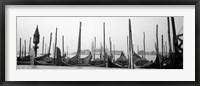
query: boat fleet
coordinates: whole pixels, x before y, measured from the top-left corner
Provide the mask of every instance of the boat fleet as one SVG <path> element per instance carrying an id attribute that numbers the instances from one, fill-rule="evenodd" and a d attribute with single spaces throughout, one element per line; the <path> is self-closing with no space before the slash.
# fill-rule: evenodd
<path id="1" fill-rule="evenodd" d="M 112 51 L 112 44 L 111 37 L 109 37 L 110 47 L 110 52 L 106 50 L 105 46 L 105 23 L 103 23 L 103 48 L 101 45 L 101 51 L 99 55 L 100 58 L 95 58 L 95 48 L 94 51 L 88 51 L 88 55 L 86 57 L 82 58 L 81 57 L 81 32 L 82 22 L 80 22 L 79 30 L 78 43 L 77 50 L 76 54 L 72 57 L 68 57 L 64 51 L 64 36 L 62 36 L 62 43 L 63 47 L 62 51 L 63 53 L 61 55 L 61 50 L 57 45 L 57 29 L 56 27 L 55 38 L 55 42 L 53 45 L 53 57 L 49 57 L 51 56 L 50 49 L 51 51 L 52 33 L 50 33 L 50 39 L 49 46 L 47 50 L 47 53 L 43 53 L 42 54 L 41 56 L 37 56 L 37 51 L 40 38 L 39 29 L 37 24 L 36 29 L 33 35 L 33 41 L 34 45 L 32 49 L 31 47 L 31 43 L 29 45 L 29 52 L 27 56 L 26 52 L 27 51 L 23 52 L 23 47 L 21 50 L 21 37 L 20 40 L 20 52 L 18 57 L 17 55 L 17 65 L 34 65 L 55 66 L 93 66 L 97 67 L 116 68 L 123 68 L 134 69 L 138 68 L 143 69 L 182 69 L 183 67 L 183 50 L 182 46 L 184 41 L 180 38 L 184 35 L 182 34 L 176 34 L 175 23 L 174 17 L 167 17 L 168 29 L 168 37 L 169 51 L 165 56 L 163 53 L 163 35 L 161 35 L 162 39 L 162 44 L 161 42 L 162 48 L 162 52 L 160 53 L 158 48 L 159 44 L 158 39 L 158 25 L 156 25 L 156 39 L 155 46 L 156 56 L 156 60 L 154 61 L 150 61 L 145 58 L 145 56 L 140 56 L 134 52 L 133 47 L 132 36 L 131 19 L 128 20 L 129 24 L 129 30 L 128 28 L 129 33 L 127 37 L 127 55 L 125 55 L 123 51 L 121 51 L 121 55 L 115 60 L 115 56 Z M 144 46 L 144 53 L 145 51 L 145 31 L 143 40 Z M 172 34 L 173 32 L 172 41 L 170 34 L 172 30 Z M 170 29 L 170 20 L 171 18 L 171 23 L 172 29 Z M 43 47 L 44 45 L 44 36 L 43 38 Z M 30 43 L 31 41 L 32 43 L 31 38 L 30 36 Z M 26 44 L 26 40 L 23 42 Z M 25 51 L 26 49 L 26 45 L 25 46 Z M 96 38 L 95 36 L 95 40 L 96 42 Z M 46 44 L 45 47 L 46 48 Z"/>

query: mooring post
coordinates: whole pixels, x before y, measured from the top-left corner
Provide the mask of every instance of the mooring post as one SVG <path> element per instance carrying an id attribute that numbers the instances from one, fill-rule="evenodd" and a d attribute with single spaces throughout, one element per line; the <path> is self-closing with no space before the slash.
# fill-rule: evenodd
<path id="1" fill-rule="evenodd" d="M 110 43 L 110 57 L 112 57 L 108 59 L 111 59 L 113 58 L 112 51 L 112 46 L 111 37 L 109 37 Z"/>
<path id="2" fill-rule="evenodd" d="M 144 48 L 144 56 L 143 56 L 145 59 L 145 53 L 146 55 L 145 48 L 145 32 L 143 32 L 144 37 L 143 35 L 144 38 L 143 39 L 144 46 L 143 44 Z"/>
<path id="3" fill-rule="evenodd" d="M 26 58 L 26 40 L 24 40 L 25 48 L 24 55 Z"/>
<path id="4" fill-rule="evenodd" d="M 55 51 L 55 46 L 53 42 L 53 57 L 54 59 Z"/>
<path id="5" fill-rule="evenodd" d="M 20 59 L 21 57 L 21 37 L 20 39 L 20 43 L 19 50 L 20 48 L 19 54 Z"/>
<path id="6" fill-rule="evenodd" d="M 57 55 L 57 48 L 56 50 L 57 46 L 57 26 L 56 28 L 55 39 L 54 52 L 54 64 L 56 64 L 55 58 L 58 58 L 56 57 Z"/>
<path id="7" fill-rule="evenodd" d="M 102 42 L 100 42 L 100 59 L 102 59 Z"/>
<path id="8" fill-rule="evenodd" d="M 127 51 L 128 63 L 128 68 L 130 68 L 130 64 L 131 66 L 130 61 L 129 52 L 130 54 L 129 49 L 129 36 L 127 36 Z"/>
<path id="9" fill-rule="evenodd" d="M 108 66 L 108 61 L 105 49 L 105 21 L 103 24 L 103 39 L 104 45 L 103 43 L 104 47 L 104 62 L 107 68 Z"/>
<path id="10" fill-rule="evenodd" d="M 95 63 L 95 58 L 96 46 L 96 36 L 94 39 L 94 61 Z"/>
<path id="11" fill-rule="evenodd" d="M 133 55 L 134 53 L 133 48 L 132 35 L 131 24 L 131 20 L 129 18 L 129 49 L 131 62 L 131 69 L 134 69 L 134 59 Z"/>
<path id="12" fill-rule="evenodd" d="M 115 44 L 113 44 L 113 63 L 115 60 Z"/>
<path id="13" fill-rule="evenodd" d="M 159 48 L 158 35 L 158 25 L 156 25 L 156 46 L 157 44 L 156 48 L 157 47 L 156 51 L 157 49 L 156 53 L 157 51 L 157 56 L 159 59 L 159 64 L 160 68 L 162 68 L 161 65 L 161 63 L 159 55 Z"/>
<path id="14" fill-rule="evenodd" d="M 50 34 L 50 39 L 48 52 L 48 57 L 50 57 L 51 44 L 52 38 L 52 31 Z"/>
<path id="15" fill-rule="evenodd" d="M 28 53 L 30 56 L 31 44 L 31 40 L 32 38 L 30 36 L 29 47 L 29 53 Z"/>
<path id="16" fill-rule="evenodd" d="M 172 51 L 171 38 L 170 33 L 170 24 L 169 17 L 167 17 L 168 29 L 168 36 L 169 48 L 169 52 L 171 55 Z"/>
<path id="17" fill-rule="evenodd" d="M 81 62 L 80 61 L 81 49 L 81 30 L 82 22 L 80 22 L 79 32 L 78 43 L 77 55 L 78 57 L 77 63 Z"/>
<path id="18" fill-rule="evenodd" d="M 175 67 L 174 66 L 174 59 L 172 55 L 172 48 L 171 41 L 170 28 L 170 21 L 169 17 L 167 17 L 168 31 L 168 37 L 169 51 L 169 57 L 171 60 L 171 65 L 172 63 L 171 68 Z"/>
<path id="19" fill-rule="evenodd" d="M 62 35 L 62 47 L 63 57 L 64 55 L 64 35 Z"/>
<path id="20" fill-rule="evenodd" d="M 45 44 L 45 56 L 46 54 L 46 49 L 47 47 L 45 42 Z"/>
<path id="21" fill-rule="evenodd" d="M 94 57 L 94 47 L 93 38 L 92 41 L 91 46 L 92 58 Z"/>
<path id="22" fill-rule="evenodd" d="M 24 56 L 24 50 L 23 52 L 24 48 L 24 44 L 22 47 L 22 59 Z"/>
<path id="23" fill-rule="evenodd" d="M 171 17 L 172 28 L 173 36 L 173 40 L 174 50 L 176 54 L 178 53 L 178 49 L 175 47 L 178 45 L 178 41 L 176 39 L 176 33 L 175 22 L 174 17 Z"/>
<path id="24" fill-rule="evenodd" d="M 42 48 L 42 56 L 44 53 L 44 35 L 43 37 Z"/>
<path id="25" fill-rule="evenodd" d="M 165 49 L 166 57 L 168 57 L 168 55 L 167 52 L 168 54 L 167 49 L 167 41 L 165 41 Z"/>
<path id="26" fill-rule="evenodd" d="M 179 51 L 177 47 L 178 45 L 178 40 L 176 38 L 176 33 L 175 22 L 174 17 L 171 17 L 172 30 L 173 36 L 173 45 L 174 47 L 173 48 L 176 56 L 178 54 L 179 52 Z M 178 64 L 177 58 L 175 58 L 173 57 L 174 62 L 172 63 L 174 63 L 174 67 L 177 68 Z"/>
<path id="27" fill-rule="evenodd" d="M 164 49 L 163 38 L 163 34 L 161 39 L 162 45 L 162 50 L 161 63 L 162 68 L 163 66 L 163 60 L 164 54 L 163 56 L 164 52 L 163 54 Z"/>

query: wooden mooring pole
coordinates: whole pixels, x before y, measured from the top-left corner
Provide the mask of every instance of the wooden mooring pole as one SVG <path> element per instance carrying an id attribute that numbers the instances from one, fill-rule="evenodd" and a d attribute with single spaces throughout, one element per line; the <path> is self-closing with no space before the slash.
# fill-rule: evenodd
<path id="1" fill-rule="evenodd" d="M 158 25 L 156 25 L 156 48 L 157 46 L 156 50 L 157 56 L 159 60 L 159 64 L 160 68 L 162 68 L 161 65 L 161 61 L 159 55 L 159 48 L 158 35 Z"/>
<path id="2" fill-rule="evenodd" d="M 170 24 L 169 17 L 167 17 L 168 29 L 168 40 L 169 44 L 168 42 L 169 46 L 169 52 L 171 55 L 172 51 L 171 39 L 170 28 Z"/>
<path id="3" fill-rule="evenodd" d="M 163 54 L 164 49 L 163 36 L 162 34 L 161 38 L 162 36 L 161 40 L 162 44 L 162 51 L 161 62 L 161 66 L 163 69 L 163 60 L 164 54 L 163 56 L 164 52 Z"/>
<path id="4" fill-rule="evenodd" d="M 45 56 L 46 54 L 46 49 L 47 47 L 45 42 L 45 44 Z"/>
<path id="5" fill-rule="evenodd" d="M 56 50 L 57 46 L 57 26 L 56 29 L 55 37 L 55 41 L 54 54 L 54 64 L 56 64 L 56 63 L 55 59 L 57 55 L 57 48 Z"/>
<path id="6" fill-rule="evenodd" d="M 81 62 L 80 61 L 81 49 L 81 30 L 82 22 L 80 22 L 79 32 L 78 43 L 77 55 L 78 57 L 77 63 Z"/>
<path id="7" fill-rule="evenodd" d="M 168 57 L 167 45 L 167 41 L 165 41 L 165 49 L 166 57 Z"/>
<path id="8" fill-rule="evenodd" d="M 63 57 L 64 55 L 64 35 L 62 35 L 62 47 Z"/>
<path id="9" fill-rule="evenodd" d="M 112 58 L 112 46 L 111 37 L 109 37 L 110 45 L 110 55 Z M 111 57 L 110 59 L 112 59 Z"/>
<path id="10" fill-rule="evenodd" d="M 53 57 L 54 59 L 55 51 L 55 46 L 53 42 Z"/>
<path id="11" fill-rule="evenodd" d="M 95 62 L 95 58 L 96 46 L 96 36 L 94 39 L 94 60 Z"/>
<path id="12" fill-rule="evenodd" d="M 115 60 L 115 44 L 113 44 L 113 63 Z"/>
<path id="13" fill-rule="evenodd" d="M 50 57 L 51 43 L 52 39 L 52 31 L 50 34 L 50 40 L 49 45 L 48 54 L 49 56 L 47 57 Z"/>
<path id="14" fill-rule="evenodd" d="M 102 60 L 102 42 L 100 42 L 100 57 Z"/>
<path id="15" fill-rule="evenodd" d="M 169 17 L 167 17 L 168 31 L 168 37 L 169 51 L 169 57 L 171 60 L 171 68 L 174 68 L 174 59 L 172 55 L 172 50 L 171 39 L 170 26 L 170 21 Z"/>
<path id="16" fill-rule="evenodd" d="M 179 63 L 178 60 L 179 59 L 175 56 L 179 53 L 178 47 L 177 49 L 178 45 L 178 41 L 176 37 L 176 30 L 174 17 L 171 17 L 172 30 L 173 36 L 173 46 L 175 47 L 173 47 L 175 55 L 174 53 L 173 58 L 173 62 L 174 66 L 173 64 L 174 68 L 177 68 Z M 175 57 L 176 57 L 176 58 L 175 59 Z"/>
<path id="17" fill-rule="evenodd" d="M 178 51 L 178 50 L 176 46 L 178 46 L 178 41 L 176 39 L 176 33 L 175 22 L 174 17 L 171 17 L 172 29 L 173 36 L 173 40 L 174 50 L 177 55 Z"/>
<path id="18" fill-rule="evenodd" d="M 20 59 L 22 57 L 21 54 L 22 50 L 21 52 L 21 37 L 20 39 L 20 43 L 19 50 L 20 48 L 19 55 Z"/>
<path id="19" fill-rule="evenodd" d="M 31 44 L 31 40 L 32 38 L 30 36 L 29 47 L 29 53 L 28 53 L 30 56 Z"/>
<path id="20" fill-rule="evenodd" d="M 22 47 L 22 59 L 24 56 L 24 44 Z"/>
<path id="21" fill-rule="evenodd" d="M 145 59 L 145 53 L 146 55 L 145 48 L 145 32 L 143 32 L 143 38 L 144 36 L 143 40 L 144 52 L 144 56 L 143 56 Z"/>
<path id="22" fill-rule="evenodd" d="M 131 69 L 134 69 L 134 59 L 133 55 L 134 53 L 133 48 L 132 35 L 131 24 L 131 20 L 129 18 L 129 49 L 130 55 L 131 65 Z"/>
<path id="23" fill-rule="evenodd" d="M 44 35 L 43 37 L 42 48 L 42 56 L 44 53 Z"/>
<path id="24" fill-rule="evenodd" d="M 129 36 L 127 36 L 127 51 L 128 63 L 128 68 L 132 68 L 129 66 L 131 65 L 130 61 L 129 50 Z"/>
<path id="25" fill-rule="evenodd" d="M 24 57 L 26 57 L 26 40 L 24 40 L 25 49 L 24 52 Z"/>
<path id="26" fill-rule="evenodd" d="M 105 21 L 103 24 L 103 40 L 104 52 L 104 62 L 107 68 L 108 66 L 107 57 L 105 49 Z"/>

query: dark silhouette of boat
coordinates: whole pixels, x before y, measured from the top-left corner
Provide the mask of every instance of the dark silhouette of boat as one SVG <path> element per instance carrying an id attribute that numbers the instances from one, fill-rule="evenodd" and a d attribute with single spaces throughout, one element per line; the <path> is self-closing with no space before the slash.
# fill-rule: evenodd
<path id="1" fill-rule="evenodd" d="M 116 63 L 114 63 L 110 60 L 108 60 L 108 67 L 113 68 L 128 68 L 123 66 L 122 66 Z"/>
<path id="2" fill-rule="evenodd" d="M 58 58 L 55 58 L 55 62 L 52 58 L 50 63 L 46 62 L 48 61 L 42 60 L 47 57 L 43 57 L 43 59 L 37 60 L 35 58 L 34 63 L 36 65 L 51 65 L 64 66 L 70 66 L 70 64 L 66 63 L 63 58 L 67 57 L 64 55 L 65 56 L 61 56 L 61 51 L 57 46 L 56 51 L 56 57 Z"/>
<path id="3" fill-rule="evenodd" d="M 134 60 L 134 64 L 139 67 L 140 67 L 149 62 L 146 58 L 143 58 L 138 55 L 134 52 L 133 56 Z"/>
<path id="4" fill-rule="evenodd" d="M 52 60 L 49 56 L 49 54 L 44 54 L 46 55 L 40 56 L 35 58 L 35 64 L 38 65 L 44 65 L 49 64 L 47 65 L 52 64 L 53 61 Z M 17 65 L 30 65 L 30 58 L 31 58 L 29 54 L 28 56 L 26 56 L 22 58 L 18 58 L 17 61 Z"/>
<path id="5" fill-rule="evenodd" d="M 111 55 L 108 56 L 109 55 L 104 55 L 107 56 L 107 62 L 109 68 L 128 68 L 125 66 L 123 66 L 117 63 L 114 63 L 112 60 L 113 56 Z"/>
<path id="6" fill-rule="evenodd" d="M 114 58 L 110 55 L 110 56 L 106 54 L 104 54 L 101 58 L 97 58 L 99 59 L 94 62 L 96 63 L 89 63 L 92 65 L 98 67 L 103 67 L 116 68 L 127 68 L 125 67 L 124 67 L 116 63 L 112 62 L 112 59 L 110 58 Z M 107 64 L 107 65 L 106 66 L 106 64 Z"/>
<path id="7" fill-rule="evenodd" d="M 128 60 L 122 51 L 121 54 L 119 58 L 116 58 L 118 59 L 114 62 L 124 67 L 128 67 Z"/>
<path id="8" fill-rule="evenodd" d="M 55 62 L 56 65 L 59 66 L 70 66 L 70 64 L 66 63 L 64 60 L 65 56 L 66 57 L 65 53 L 62 57 L 61 55 L 61 51 L 57 46 L 56 50 L 56 54 L 57 58 Z"/>
<path id="9" fill-rule="evenodd" d="M 141 68 L 151 68 L 160 69 L 160 60 L 158 59 L 162 58 L 160 56 L 162 55 L 156 55 L 156 58 L 154 62 L 150 61 L 149 61 L 145 64 L 140 67 Z"/>
<path id="10" fill-rule="evenodd" d="M 53 58 L 49 57 L 50 55 L 51 54 L 46 54 L 42 56 L 40 56 L 34 59 L 34 65 L 54 65 L 54 63 Z"/>
<path id="11" fill-rule="evenodd" d="M 91 65 L 90 62 L 92 58 L 92 55 L 90 51 L 89 53 L 86 57 L 82 58 L 81 59 L 79 54 L 78 56 L 77 54 L 73 57 L 70 59 L 69 60 L 68 64 L 73 65 L 86 66 L 90 66 Z"/>
<path id="12" fill-rule="evenodd" d="M 90 65 L 89 62 L 90 62 L 92 58 L 92 54 L 93 53 L 89 52 L 89 55 L 85 57 L 80 59 L 80 63 L 83 65 Z"/>
<path id="13" fill-rule="evenodd" d="M 34 65 L 55 65 L 52 63 L 47 63 L 46 61 L 38 60 L 34 59 Z"/>

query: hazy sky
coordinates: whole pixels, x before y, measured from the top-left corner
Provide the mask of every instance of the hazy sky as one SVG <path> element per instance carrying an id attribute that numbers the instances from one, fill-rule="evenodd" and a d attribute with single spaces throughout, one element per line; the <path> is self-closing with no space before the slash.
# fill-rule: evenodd
<path id="1" fill-rule="evenodd" d="M 65 53 L 68 45 L 68 49 L 69 53 L 75 52 L 77 51 L 78 37 L 80 22 L 82 22 L 82 31 L 81 36 L 82 34 L 81 45 L 81 49 L 91 49 L 92 39 L 93 41 L 95 36 L 96 38 L 97 49 L 98 48 L 100 47 L 100 42 L 103 42 L 103 22 L 105 22 L 106 38 L 106 44 L 108 48 L 109 46 L 109 37 L 111 37 L 112 43 L 115 44 L 115 50 L 123 50 L 125 53 L 127 50 L 127 40 L 129 25 L 129 19 L 131 19 L 132 33 L 133 42 L 134 46 L 134 50 L 137 51 L 137 47 L 138 45 L 140 50 L 143 49 L 143 32 L 145 32 L 146 38 L 146 51 L 155 51 L 155 47 L 154 44 L 156 40 L 156 26 L 158 23 L 159 39 L 159 46 L 161 49 L 161 35 L 162 33 L 164 37 L 164 41 L 168 41 L 167 28 L 167 17 L 17 17 L 17 51 L 19 51 L 19 39 L 22 38 L 22 45 L 24 44 L 24 40 L 26 40 L 27 49 L 26 47 L 27 52 L 28 50 L 30 36 L 33 39 L 33 35 L 37 25 L 38 25 L 40 36 L 39 50 L 38 53 L 42 53 L 42 41 L 43 35 L 45 38 L 45 42 L 49 47 L 50 34 L 52 31 L 52 44 L 51 49 L 53 49 L 53 44 L 55 44 L 55 36 L 56 26 L 58 29 L 57 41 L 57 45 L 61 50 L 62 48 L 62 35 L 64 35 L 65 47 Z M 182 27 L 184 27 L 183 24 L 183 17 L 175 17 L 176 30 L 177 34 L 181 31 L 182 34 L 183 32 Z M 34 46 L 33 41 L 31 42 L 31 46 Z"/>

